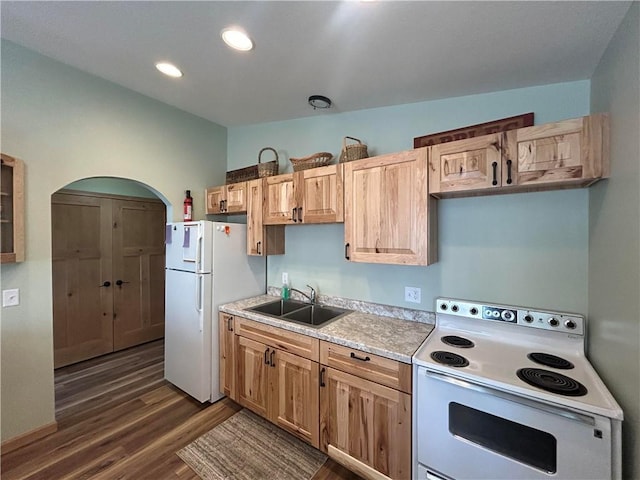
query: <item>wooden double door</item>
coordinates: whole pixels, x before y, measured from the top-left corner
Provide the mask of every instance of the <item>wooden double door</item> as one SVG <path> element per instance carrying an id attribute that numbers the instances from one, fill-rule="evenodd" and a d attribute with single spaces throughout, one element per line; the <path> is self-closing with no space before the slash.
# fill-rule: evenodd
<path id="1" fill-rule="evenodd" d="M 165 205 L 159 200 L 65 191 L 52 194 L 52 260 L 54 355 L 54 368 L 60 367 L 164 337 L 164 276 L 165 256 L 164 231 L 166 220 Z"/>

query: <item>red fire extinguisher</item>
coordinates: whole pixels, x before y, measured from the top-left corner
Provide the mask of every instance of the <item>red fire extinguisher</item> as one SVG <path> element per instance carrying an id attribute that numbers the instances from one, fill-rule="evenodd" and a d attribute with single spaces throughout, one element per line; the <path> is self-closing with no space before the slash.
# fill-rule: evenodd
<path id="1" fill-rule="evenodd" d="M 190 193 L 190 190 L 186 190 L 186 197 L 183 203 L 184 208 L 183 213 L 184 211 L 184 221 L 192 221 L 192 210 L 193 200 Z"/>

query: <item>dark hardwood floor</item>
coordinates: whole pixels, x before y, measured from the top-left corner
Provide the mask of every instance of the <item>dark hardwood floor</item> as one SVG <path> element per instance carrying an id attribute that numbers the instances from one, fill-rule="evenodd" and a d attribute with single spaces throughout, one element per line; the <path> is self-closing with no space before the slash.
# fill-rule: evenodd
<path id="1" fill-rule="evenodd" d="M 55 373 L 56 419 L 58 423 L 58 431 L 47 437 L 1 456 L 0 471 L 3 480 L 20 479 L 169 479 L 198 479 L 197 475 L 174 453 L 243 408 L 226 398 L 214 404 L 200 404 L 163 379 L 163 341 L 157 341 L 59 369 Z M 312 480 L 359 480 L 358 476 L 329 459 Z"/>

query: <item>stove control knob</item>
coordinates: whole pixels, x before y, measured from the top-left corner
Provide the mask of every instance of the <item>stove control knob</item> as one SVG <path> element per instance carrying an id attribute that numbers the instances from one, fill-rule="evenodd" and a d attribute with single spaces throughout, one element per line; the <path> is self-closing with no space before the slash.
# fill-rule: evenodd
<path id="1" fill-rule="evenodd" d="M 446 311 L 448 307 L 449 306 L 445 303 L 443 303 L 440 305 L 440 309 L 444 311 Z"/>
<path id="2" fill-rule="evenodd" d="M 459 308 L 457 305 L 453 305 L 451 308 L 452 311 L 454 312 L 458 312 Z"/>
<path id="3" fill-rule="evenodd" d="M 551 325 L 553 327 L 557 327 L 559 325 L 559 321 L 554 317 L 551 317 L 548 321 L 549 325 Z"/>
<path id="4" fill-rule="evenodd" d="M 501 314 L 502 319 L 505 321 L 511 322 L 513 321 L 515 317 L 512 311 L 508 310 L 503 310 Z"/>
<path id="5" fill-rule="evenodd" d="M 571 320 L 566 320 L 564 323 L 565 327 L 569 329 L 575 329 L 577 326 L 575 321 Z"/>
<path id="6" fill-rule="evenodd" d="M 534 320 L 533 316 L 529 314 L 527 314 L 524 318 L 524 320 L 528 323 L 532 323 Z"/>
<path id="7" fill-rule="evenodd" d="M 478 313 L 478 309 L 475 307 L 473 307 L 470 309 L 470 313 L 473 315 L 477 315 Z"/>

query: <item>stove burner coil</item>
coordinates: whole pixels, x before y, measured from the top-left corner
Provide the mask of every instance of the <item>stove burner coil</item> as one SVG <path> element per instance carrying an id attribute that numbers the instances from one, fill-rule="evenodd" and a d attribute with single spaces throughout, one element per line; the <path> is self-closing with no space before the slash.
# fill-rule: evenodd
<path id="1" fill-rule="evenodd" d="M 587 389 L 582 384 L 575 380 L 559 373 L 542 369 L 532 368 L 523 368 L 516 371 L 517 375 L 520 379 L 528 384 L 549 392 L 567 396 L 583 396 L 587 394 Z"/>
<path id="2" fill-rule="evenodd" d="M 561 357 L 556 356 L 551 354 L 539 352 L 534 352 L 527 355 L 529 359 L 539 364 L 549 367 L 560 369 L 573 369 L 574 365 L 569 361 Z"/>
<path id="3" fill-rule="evenodd" d="M 450 346 L 461 348 L 470 348 L 474 347 L 474 343 L 470 340 L 466 338 L 458 336 L 452 335 L 444 336 L 441 339 L 442 342 Z"/>
<path id="4" fill-rule="evenodd" d="M 449 366 L 456 367 L 465 367 L 469 365 L 468 360 L 462 356 L 454 353 L 443 351 L 435 351 L 430 355 L 433 360 L 439 363 Z"/>

